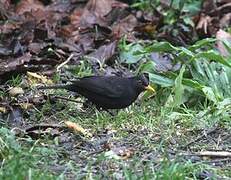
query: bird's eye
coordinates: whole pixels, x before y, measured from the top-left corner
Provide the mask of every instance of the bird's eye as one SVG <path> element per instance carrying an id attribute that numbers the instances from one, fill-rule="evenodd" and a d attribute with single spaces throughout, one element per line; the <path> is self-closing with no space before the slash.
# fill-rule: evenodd
<path id="1" fill-rule="evenodd" d="M 143 84 L 142 80 L 138 80 L 138 84 L 140 85 L 144 85 Z"/>

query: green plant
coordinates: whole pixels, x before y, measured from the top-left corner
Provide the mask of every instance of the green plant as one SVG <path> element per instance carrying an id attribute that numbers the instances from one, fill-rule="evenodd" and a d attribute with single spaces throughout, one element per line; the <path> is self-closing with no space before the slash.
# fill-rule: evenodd
<path id="1" fill-rule="evenodd" d="M 7 159 L 8 159 L 10 154 L 13 152 L 18 152 L 20 148 L 19 144 L 18 143 L 17 141 L 16 143 L 15 137 L 11 134 L 9 130 L 5 128 L 0 128 L 0 160 Z"/>
<path id="2" fill-rule="evenodd" d="M 22 80 L 22 76 L 20 75 L 16 75 L 18 76 L 12 76 L 12 79 L 7 81 L 6 83 L 10 85 L 11 86 L 16 87 L 14 86 L 19 86 L 21 84 Z"/>
<path id="3" fill-rule="evenodd" d="M 92 75 L 92 68 L 90 64 L 89 64 L 87 60 L 82 60 L 84 61 L 80 61 L 80 64 L 72 66 L 69 66 L 68 69 L 72 74 L 78 77 L 82 77 Z"/>
<path id="4" fill-rule="evenodd" d="M 36 179 L 54 179 L 54 176 L 53 176 L 48 172 L 44 169 L 44 171 L 40 170 L 37 166 L 40 162 L 41 161 L 43 161 L 43 165 L 47 163 L 45 159 L 49 156 L 54 156 L 54 153 L 49 149 L 42 147 L 37 147 L 37 141 L 33 142 L 32 140 L 27 139 L 29 145 L 30 144 L 32 143 L 32 148 L 29 148 L 20 144 L 13 133 L 9 130 L 5 128 L 0 128 L 0 179 L 31 179 L 29 178 Z"/>
<path id="5" fill-rule="evenodd" d="M 118 48 L 119 46 L 120 52 L 120 62 L 122 63 L 131 64 L 136 63 L 141 60 L 142 56 L 142 55 L 135 54 L 136 51 L 139 51 L 143 49 L 143 46 L 139 43 L 133 43 L 127 44 L 126 39 L 127 38 L 122 38 L 120 42 Z"/>
<path id="6" fill-rule="evenodd" d="M 201 95 L 205 97 L 211 101 L 216 104 L 217 103 L 224 100 L 226 98 L 230 97 L 231 93 L 231 62 L 229 57 L 223 57 L 219 52 L 214 49 L 214 45 L 215 39 L 205 39 L 195 43 L 195 44 L 186 48 L 184 47 L 177 47 L 167 42 L 155 42 L 133 53 L 133 55 L 139 55 L 140 59 L 146 59 L 146 61 L 142 61 L 138 69 L 141 72 L 149 72 L 151 82 L 158 84 L 163 87 L 174 87 L 173 91 L 175 95 L 174 99 L 175 105 L 179 105 L 183 103 L 184 90 L 190 90 L 196 91 Z M 156 65 L 154 61 L 150 58 L 150 54 L 154 52 L 172 54 L 173 60 L 171 61 L 180 62 L 184 66 L 178 75 L 178 72 L 169 71 L 165 73 L 159 73 L 156 69 Z M 226 45 L 227 49 L 231 46 Z M 140 57 L 141 54 L 144 57 Z"/>
<path id="7" fill-rule="evenodd" d="M 145 12 L 150 11 L 150 13 L 154 12 L 155 14 L 154 16 L 158 15 L 160 19 L 159 24 L 157 31 L 169 36 L 173 36 L 172 42 L 176 44 L 189 44 L 192 40 L 193 42 L 197 39 L 197 35 L 193 32 L 193 28 L 195 27 L 194 23 L 192 20 L 192 16 L 194 16 L 200 12 L 201 6 L 203 1 L 201 0 L 175 0 L 165 1 L 155 0 L 157 1 L 151 0 L 136 0 L 132 5 L 132 7 L 142 9 L 140 10 L 147 11 Z"/>
<path id="8" fill-rule="evenodd" d="M 5 92 L 2 90 L 0 90 L 0 99 L 4 97 L 5 95 L 6 97 L 6 92 Z"/>
<path id="9" fill-rule="evenodd" d="M 138 8 L 142 10 L 151 10 L 154 8 L 152 7 L 156 7 L 160 4 L 160 0 L 154 0 L 156 1 L 150 0 L 133 0 L 133 5 L 132 3 L 131 7 L 136 8 Z"/>

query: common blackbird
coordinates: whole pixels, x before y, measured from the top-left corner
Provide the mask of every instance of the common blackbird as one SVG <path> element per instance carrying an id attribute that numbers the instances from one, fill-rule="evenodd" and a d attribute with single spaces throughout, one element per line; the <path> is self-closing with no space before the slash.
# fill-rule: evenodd
<path id="1" fill-rule="evenodd" d="M 105 110 L 112 109 L 121 109 L 126 107 L 132 104 L 137 98 L 140 93 L 146 90 L 151 90 L 149 91 L 156 92 L 149 84 L 149 79 L 143 74 L 138 76 L 132 77 L 128 77 L 106 76 L 91 76 L 80 78 L 67 84 L 63 84 L 50 86 L 39 87 L 38 89 L 66 89 L 80 94 L 85 97 L 94 104 L 95 104 L 97 108 L 101 108 Z"/>

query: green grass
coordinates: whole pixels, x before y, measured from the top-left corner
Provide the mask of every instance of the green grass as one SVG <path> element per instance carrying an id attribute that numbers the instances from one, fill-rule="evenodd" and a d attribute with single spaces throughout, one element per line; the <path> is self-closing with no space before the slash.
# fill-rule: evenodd
<path id="1" fill-rule="evenodd" d="M 119 111 L 115 117 L 106 112 L 100 112 L 93 108 L 83 111 L 80 110 L 75 103 L 67 102 L 63 105 L 63 101 L 58 101 L 54 104 L 48 102 L 39 108 L 39 112 L 34 110 L 30 113 L 38 113 L 37 119 L 27 119 L 32 123 L 58 123 L 69 120 L 79 124 L 93 134 L 95 138 L 88 138 L 81 135 L 75 135 L 70 132 L 60 132 L 58 137 L 53 138 L 48 135 L 38 139 L 32 139 L 29 137 L 15 137 L 14 134 L 4 127 L 0 129 L 1 135 L 0 141 L 1 145 L 0 152 L 0 179 L 23 179 L 27 178 L 38 179 L 59 179 L 83 177 L 87 178 L 100 179 L 104 177 L 122 177 L 128 179 L 196 179 L 206 171 L 214 175 L 230 177 L 231 171 L 225 167 L 217 168 L 209 164 L 201 162 L 192 162 L 190 158 L 178 156 L 177 149 L 201 134 L 200 129 L 208 129 L 218 123 L 224 130 L 228 129 L 228 119 L 224 120 L 220 114 L 217 118 L 215 112 L 202 116 L 202 111 L 189 109 L 185 107 L 178 109 L 173 109 L 158 102 L 157 97 L 148 101 L 133 105 L 127 109 Z M 115 154 L 106 154 L 111 150 L 113 153 L 113 147 L 120 149 L 131 147 L 134 151 L 132 156 L 124 160 L 116 158 Z M 215 144 L 199 142 L 192 146 L 196 148 L 211 149 L 215 148 Z M 112 144 L 110 149 L 103 149 L 103 146 Z M 176 155 L 171 155 L 171 150 L 176 151 Z M 224 147 L 231 147 L 228 143 Z"/>
<path id="2" fill-rule="evenodd" d="M 16 138 L 12 132 L 5 128 L 0 128 L 0 132 L 1 136 L 0 141 L 0 168 L 1 166 L 0 173 L 0 179 L 24 179 L 26 176 L 27 178 L 40 179 L 45 178 L 52 177 L 51 173 L 47 173 L 45 168 L 43 169 L 39 169 L 37 165 L 42 161 L 46 163 L 45 159 L 43 159 L 47 157 L 46 156 L 43 152 L 47 150 L 49 155 L 52 155 L 51 150 L 37 145 L 37 141 L 34 141 L 30 139 L 24 139 Z M 23 146 L 21 143 L 24 141 Z"/>
<path id="3" fill-rule="evenodd" d="M 16 75 L 18 76 L 14 76 L 8 81 L 6 83 L 13 87 L 19 86 L 22 82 L 22 76 L 20 75 Z"/>
<path id="4" fill-rule="evenodd" d="M 70 129 L 68 132 L 63 131 L 59 131 L 57 137 L 53 137 L 50 133 L 39 138 L 23 137 L 16 136 L 8 129 L 12 129 L 5 124 L 0 130 L 0 179 L 65 179 L 72 178 L 101 179 L 104 177 L 132 179 L 197 179 L 207 173 L 211 174 L 215 177 L 231 177 L 231 172 L 229 168 L 225 166 L 217 167 L 203 161 L 203 159 L 194 162 L 192 158 L 178 155 L 182 151 L 181 147 L 201 135 L 205 131 L 217 125 L 222 129 L 214 134 L 222 138 L 226 133 L 230 133 L 230 105 L 229 98 L 212 106 L 206 101 L 198 106 L 193 106 L 189 108 L 187 105 L 173 106 L 174 99 L 171 88 L 160 88 L 155 98 L 139 101 L 128 108 L 124 110 L 120 110 L 115 116 L 111 116 L 108 112 L 100 112 L 92 106 L 87 109 L 83 109 L 82 105 L 62 100 L 56 100 L 55 103 L 49 100 L 41 106 L 30 110 L 28 118 L 25 122 L 30 125 L 42 123 L 59 124 L 65 121 L 70 121 L 75 122 L 80 125 L 94 135 L 93 138 L 85 137 L 80 134 L 73 134 Z M 195 152 L 205 149 L 217 149 L 217 142 L 210 141 L 211 137 L 198 142 L 189 147 Z M 122 158 L 115 153 L 121 150 L 131 148 L 132 156 L 125 159 L 120 159 Z M 46 92 L 61 96 L 66 96 L 69 94 L 64 90 L 50 90 Z M 20 85 L 21 80 L 17 77 L 7 83 L 15 86 Z M 222 147 L 227 150 L 231 146 L 229 142 L 223 142 Z M 2 96 L 6 92 L 1 91 Z M 77 72 L 81 74 L 82 70 Z M 172 150 L 175 154 L 171 154 Z"/>

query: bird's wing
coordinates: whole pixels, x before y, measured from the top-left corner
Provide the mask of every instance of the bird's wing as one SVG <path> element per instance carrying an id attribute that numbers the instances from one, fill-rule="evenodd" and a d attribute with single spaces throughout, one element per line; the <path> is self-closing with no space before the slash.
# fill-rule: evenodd
<path id="1" fill-rule="evenodd" d="M 88 77 L 82 78 L 73 82 L 72 82 L 75 86 L 80 88 L 83 90 L 89 91 L 99 95 L 105 96 L 106 97 L 115 98 L 123 96 L 123 93 L 126 92 L 126 85 L 123 84 L 125 83 L 120 81 L 122 81 L 121 78 L 113 77 L 109 78 L 107 77 L 92 76 Z"/>

